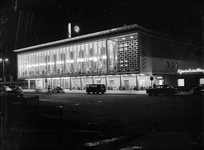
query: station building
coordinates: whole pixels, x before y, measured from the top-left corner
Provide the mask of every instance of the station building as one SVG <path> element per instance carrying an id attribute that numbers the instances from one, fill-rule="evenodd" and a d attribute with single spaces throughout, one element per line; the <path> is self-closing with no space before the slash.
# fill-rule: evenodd
<path id="1" fill-rule="evenodd" d="M 14 50 L 17 54 L 17 66 L 18 80 L 26 80 L 28 85 L 28 89 L 47 89 L 49 84 L 52 88 L 59 86 L 69 90 L 77 89 L 84 90 L 87 84 L 96 83 L 106 84 L 107 89 L 115 90 L 129 90 L 135 87 L 142 90 L 150 87 L 154 84 L 158 85 L 165 84 L 171 84 L 172 86 L 187 90 L 193 86 L 204 83 L 204 54 L 201 45 L 192 42 L 155 32 L 141 27 L 135 24 L 132 25 L 120 27 L 70 38 L 20 49 Z"/>

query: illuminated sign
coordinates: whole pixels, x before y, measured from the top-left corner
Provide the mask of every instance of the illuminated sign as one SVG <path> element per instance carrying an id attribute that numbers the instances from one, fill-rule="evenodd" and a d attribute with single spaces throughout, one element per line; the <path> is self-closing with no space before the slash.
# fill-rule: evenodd
<path id="1" fill-rule="evenodd" d="M 191 74 L 200 73 L 204 73 L 204 69 L 198 68 L 196 69 L 178 69 L 177 73 L 180 74 Z"/>

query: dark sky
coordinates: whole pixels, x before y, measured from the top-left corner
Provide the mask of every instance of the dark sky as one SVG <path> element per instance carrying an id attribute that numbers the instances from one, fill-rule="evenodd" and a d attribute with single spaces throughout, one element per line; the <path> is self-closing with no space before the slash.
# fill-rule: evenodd
<path id="1" fill-rule="evenodd" d="M 85 34 L 132 24 L 137 24 L 151 30 L 194 41 L 201 43 L 202 36 L 202 0 L 3 0 L 2 6 L 1 16 L 3 15 L 6 21 L 3 25 L 5 34 L 4 41 L 10 43 L 7 47 L 8 50 L 13 49 L 20 48 L 67 38 L 67 24 L 70 22 L 78 23 L 81 28 L 81 34 Z"/>

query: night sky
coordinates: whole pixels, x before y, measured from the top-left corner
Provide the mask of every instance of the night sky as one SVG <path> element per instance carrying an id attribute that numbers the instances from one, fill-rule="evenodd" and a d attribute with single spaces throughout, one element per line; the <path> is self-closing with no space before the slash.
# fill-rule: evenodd
<path id="1" fill-rule="evenodd" d="M 137 24 L 142 27 L 158 32 L 189 40 L 200 43 L 202 42 L 202 32 L 203 0 L 2 0 L 1 7 L 1 41 L 0 46 L 1 50 L 0 55 L 4 52 L 4 56 L 11 56 L 12 51 L 15 49 L 26 47 L 67 38 L 67 26 L 69 22 L 80 24 L 81 31 L 81 35 L 123 26 L 133 24 Z"/>
<path id="2" fill-rule="evenodd" d="M 201 42 L 202 24 L 202 0 L 171 0 L 167 1 L 161 0 L 82 0 L 9 0 L 3 0 L 3 9 L 1 13 L 6 21 L 3 28 L 7 36 L 4 41 L 8 40 L 14 44 L 14 47 L 8 49 L 14 49 L 63 39 L 67 38 L 67 24 L 70 22 L 79 24 L 81 29 L 81 34 L 85 34 L 132 24 L 137 24 L 151 30 L 194 41 Z"/>

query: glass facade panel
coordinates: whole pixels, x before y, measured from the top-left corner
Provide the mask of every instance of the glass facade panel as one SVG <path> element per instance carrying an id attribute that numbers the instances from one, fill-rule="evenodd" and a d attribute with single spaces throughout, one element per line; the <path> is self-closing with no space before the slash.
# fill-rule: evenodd
<path id="1" fill-rule="evenodd" d="M 74 45 L 68 45 L 63 47 L 61 46 L 53 48 L 48 48 L 44 50 L 32 52 L 28 53 L 29 52 L 18 54 L 18 77 L 21 78 L 43 77 L 61 76 L 83 74 L 95 74 L 124 71 L 133 71 L 137 70 L 139 56 L 138 55 L 138 49 L 137 36 L 133 39 L 124 40 L 117 38 L 106 40 L 91 41 L 86 43 L 82 43 Z M 135 49 L 133 45 L 136 40 Z M 122 54 L 126 52 L 128 55 Z M 132 70 L 130 69 L 132 64 Z M 125 67 L 125 65 L 129 65 Z M 128 43 L 133 42 L 130 44 Z M 134 58 L 131 57 L 134 56 Z"/>
<path id="2" fill-rule="evenodd" d="M 107 59 L 106 46 L 106 41 L 105 40 L 101 42 L 102 44 L 101 50 L 102 58 L 102 63 L 103 61 L 102 66 L 102 73 L 107 73 L 107 63 L 108 63 Z"/>
<path id="3" fill-rule="evenodd" d="M 77 68 L 77 46 L 73 46 L 74 50 L 73 48 L 74 60 L 73 67 L 74 65 L 73 72 L 73 73 L 77 73 L 78 69 Z"/>
<path id="4" fill-rule="evenodd" d="M 90 65 L 89 69 L 90 73 L 92 73 L 93 74 L 95 70 L 95 59 L 94 54 L 93 43 L 89 43 L 89 65 Z"/>
<path id="5" fill-rule="evenodd" d="M 62 74 L 65 75 L 66 61 L 66 57 L 65 48 L 63 48 L 62 57 L 62 71 L 63 69 Z"/>
<path id="6" fill-rule="evenodd" d="M 85 46 L 85 69 L 86 67 L 85 73 L 89 73 L 89 65 L 90 67 L 89 62 L 90 64 L 89 59 L 89 54 L 88 47 L 88 43 L 86 43 Z"/>
<path id="7" fill-rule="evenodd" d="M 67 47 L 66 52 L 67 52 L 66 57 L 67 70 L 66 71 L 67 75 L 69 75 L 71 71 L 71 57 L 70 52 L 71 54 L 71 48 L 69 47 Z"/>
<path id="8" fill-rule="evenodd" d="M 84 74 L 85 74 L 85 69 L 86 71 L 85 64 L 85 53 L 84 44 L 83 44 L 81 45 L 80 46 L 81 52 L 80 53 L 81 59 L 80 57 L 81 61 L 80 60 L 81 63 L 81 73 Z"/>
<path id="9" fill-rule="evenodd" d="M 76 57 L 77 61 L 76 65 L 77 63 L 76 69 L 77 67 L 77 71 L 75 71 L 79 74 L 81 74 L 81 68 L 82 70 L 81 65 L 81 54 L 80 45 L 77 45 L 76 48 Z"/>
<path id="10" fill-rule="evenodd" d="M 116 72 L 117 70 L 117 58 L 116 60 L 117 56 L 116 58 L 117 53 L 117 49 L 116 42 L 114 41 L 109 40 L 108 43 L 108 54 L 109 52 L 108 59 L 108 63 L 109 61 L 108 68 L 108 72 Z"/>

